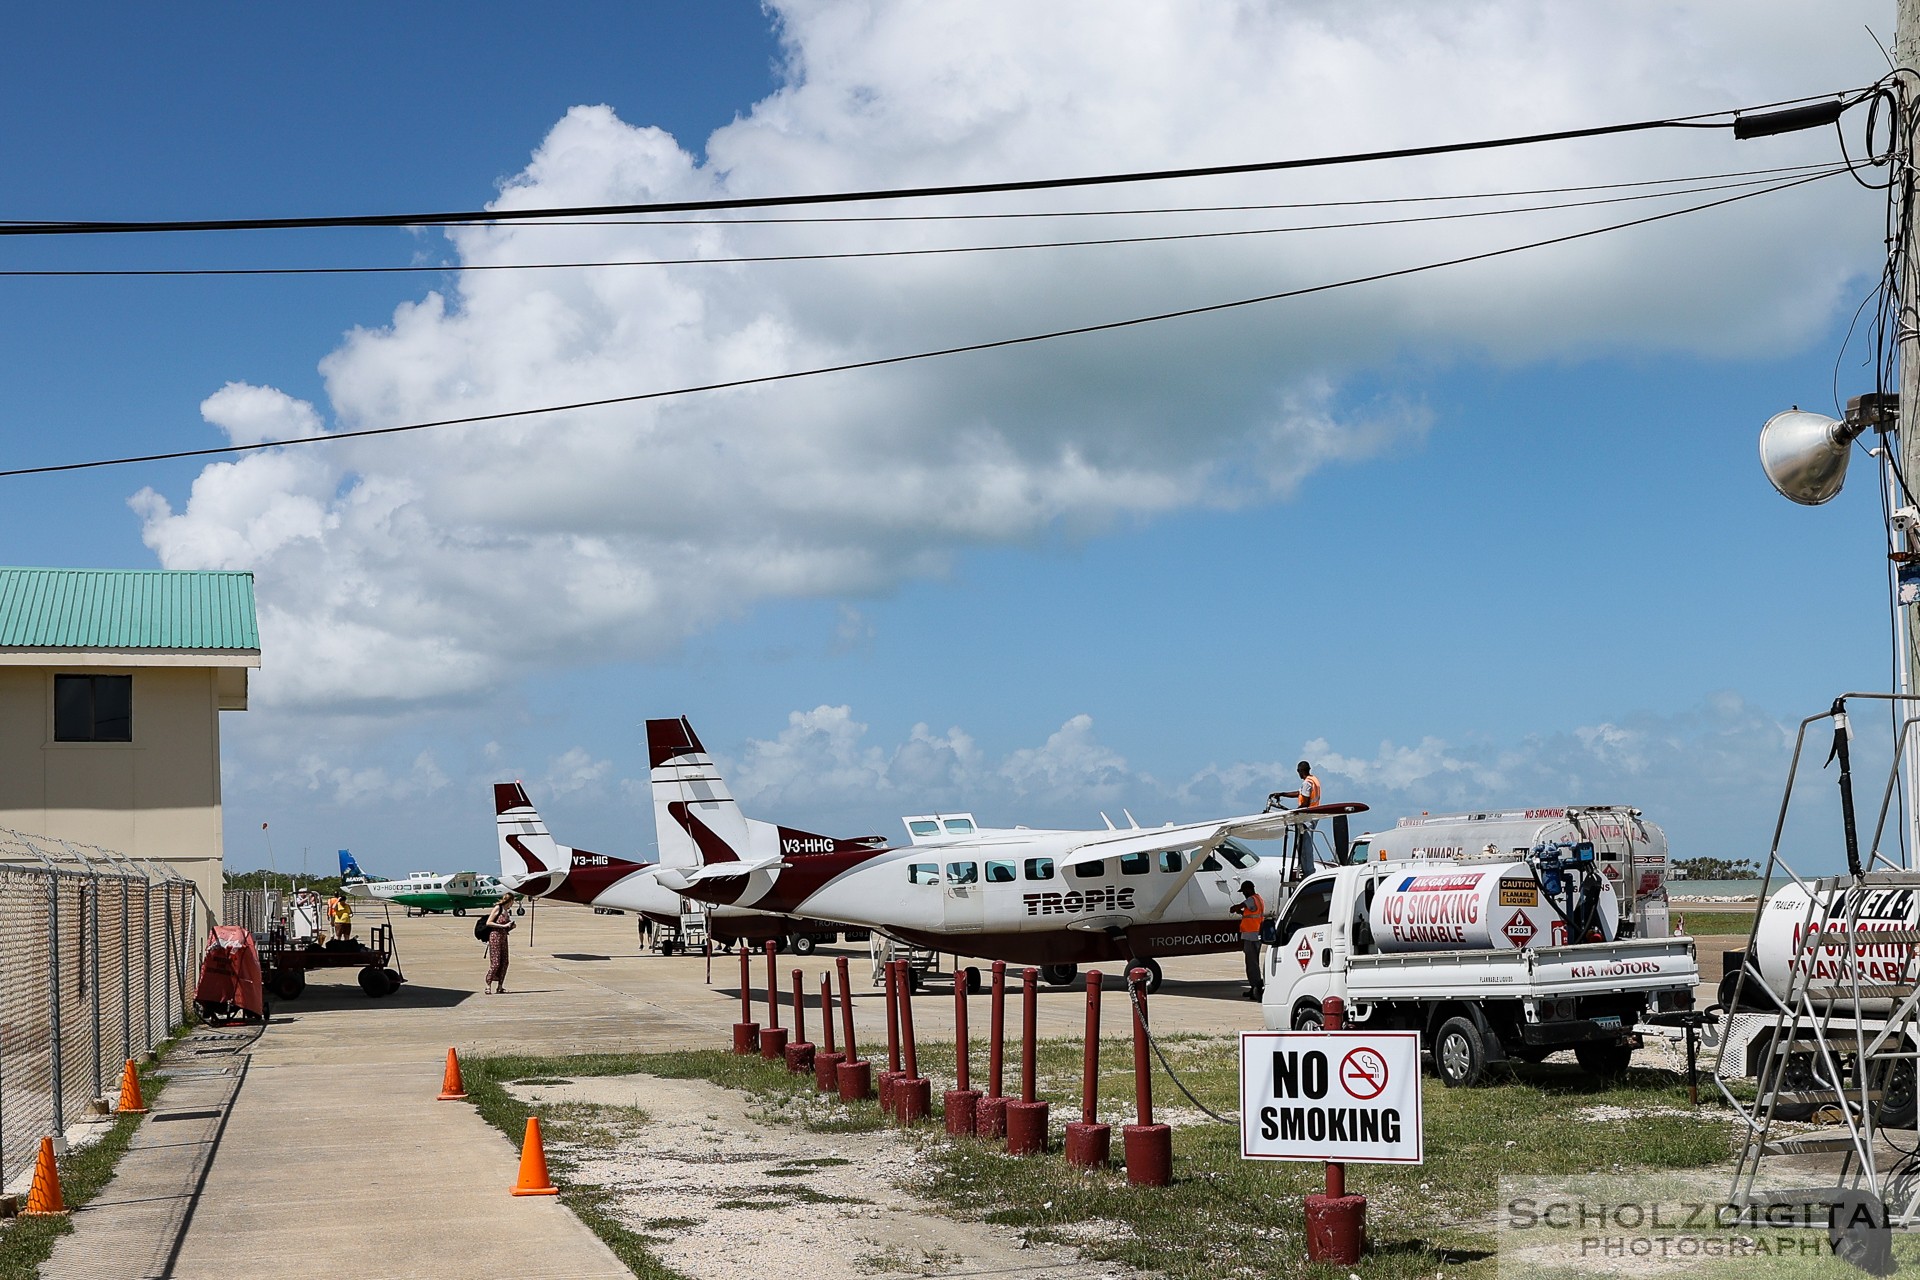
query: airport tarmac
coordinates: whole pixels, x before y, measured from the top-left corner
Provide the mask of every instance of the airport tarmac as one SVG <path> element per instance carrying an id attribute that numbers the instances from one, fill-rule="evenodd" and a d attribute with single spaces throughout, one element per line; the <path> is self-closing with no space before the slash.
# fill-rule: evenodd
<path id="1" fill-rule="evenodd" d="M 737 956 L 702 957 L 641 954 L 634 918 L 551 905 L 532 908 L 514 933 L 506 994 L 481 994 L 485 951 L 472 937 L 473 918 L 392 916 L 406 985 L 384 1000 L 365 997 L 349 969 L 322 972 L 295 1001 L 274 1001 L 272 1022 L 257 1039 L 216 1039 L 193 1049 L 172 1094 L 163 1096 L 122 1167 L 129 1172 L 74 1218 L 75 1233 L 61 1240 L 42 1275 L 59 1280 L 104 1280 L 145 1276 L 294 1278 L 342 1268 L 382 1276 L 461 1277 L 504 1271 L 528 1278 L 615 1278 L 630 1273 L 556 1200 L 508 1196 L 519 1162 L 516 1147 L 463 1104 L 434 1102 L 449 1045 L 469 1057 L 507 1052 L 552 1054 L 726 1047 L 740 1010 Z M 1259 1007 L 1239 999 L 1241 958 L 1232 953 L 1165 961 L 1167 984 L 1151 1005 L 1157 1030 L 1226 1033 L 1260 1026 Z M 858 1036 L 869 1054 L 884 1044 L 884 1008 L 863 943 L 776 959 L 784 989 L 800 967 L 815 1031 L 819 977 L 843 954 L 851 961 Z M 1078 1036 L 1085 1014 L 1079 983 L 1070 989 L 1043 988 L 1038 1017 L 1042 1036 Z M 953 1001 L 948 986 L 915 1001 L 916 1026 L 926 1040 L 951 1039 Z M 765 956 L 752 961 L 756 1021 L 765 1022 Z M 208 1102 L 211 1079 L 239 1081 L 223 1107 Z M 989 1000 L 983 992 L 969 1006 L 975 1034 L 984 1026 Z M 1125 1005 L 1114 1002 L 1107 1017 L 1118 1033 Z M 362 931 L 380 916 L 363 910 L 355 919 Z"/>

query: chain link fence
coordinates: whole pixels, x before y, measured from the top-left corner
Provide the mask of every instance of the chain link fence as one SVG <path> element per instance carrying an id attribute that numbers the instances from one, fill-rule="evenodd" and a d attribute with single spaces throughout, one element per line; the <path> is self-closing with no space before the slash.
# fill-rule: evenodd
<path id="1" fill-rule="evenodd" d="M 150 1051 L 187 1020 L 195 965 L 198 910 L 193 884 L 171 868 L 94 846 L 0 828 L 0 1187 L 31 1166 L 41 1136 L 60 1136 L 98 1100 L 116 1095 L 123 1063 Z"/>

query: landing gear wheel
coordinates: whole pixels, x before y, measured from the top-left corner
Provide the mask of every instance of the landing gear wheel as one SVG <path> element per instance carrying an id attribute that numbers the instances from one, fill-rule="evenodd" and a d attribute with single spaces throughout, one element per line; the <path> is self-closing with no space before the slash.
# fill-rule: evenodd
<path id="1" fill-rule="evenodd" d="M 906 976 L 908 989 L 913 992 L 918 992 L 922 990 L 924 985 L 924 975 L 922 971 L 909 965 L 906 970 Z"/>
<path id="2" fill-rule="evenodd" d="M 387 986 L 387 994 L 392 994 L 398 991 L 404 980 L 397 970 L 389 968 L 381 970 Z"/>
<path id="3" fill-rule="evenodd" d="M 791 942 L 791 948 L 794 954 L 801 956 L 811 955 L 816 950 L 816 944 L 813 938 L 807 935 L 796 935 Z"/>
<path id="4" fill-rule="evenodd" d="M 358 983 L 364 993 L 370 998 L 381 998 L 390 993 L 383 969 L 372 966 L 361 968 L 357 976 Z"/>
<path id="5" fill-rule="evenodd" d="M 465 908 L 453 908 L 452 915 L 457 918 L 461 918 L 465 916 L 466 912 Z"/>
<path id="6" fill-rule="evenodd" d="M 1626 1044 L 1587 1044 L 1576 1046 L 1574 1051 L 1580 1067 L 1589 1074 L 1604 1082 L 1616 1081 L 1625 1075 L 1631 1061 L 1632 1049 Z"/>
<path id="7" fill-rule="evenodd" d="M 1470 1087 L 1479 1082 L 1485 1072 L 1486 1058 L 1484 1040 L 1477 1026 L 1465 1017 L 1453 1017 L 1442 1024 L 1434 1040 L 1433 1054 L 1436 1071 L 1443 1083 L 1450 1088 Z"/>
<path id="8" fill-rule="evenodd" d="M 675 954 L 679 944 L 670 940 L 660 942 L 658 949 L 661 955 L 670 957 Z"/>
<path id="9" fill-rule="evenodd" d="M 1150 995 L 1158 993 L 1161 989 L 1163 977 L 1161 966 L 1153 958 L 1141 958 L 1128 963 L 1128 971 L 1134 968 L 1146 969 L 1148 975 L 1145 987 L 1146 993 Z"/>
<path id="10" fill-rule="evenodd" d="M 1304 1001 L 1293 1009 L 1291 1020 L 1291 1028 L 1296 1031 L 1321 1031 L 1324 1027 L 1324 1020 L 1322 1010 L 1316 1002 Z"/>
<path id="11" fill-rule="evenodd" d="M 303 992 L 306 982 L 304 972 L 296 969 L 283 969 L 275 972 L 267 985 L 268 989 L 275 997 L 289 1001 L 295 999 Z"/>
<path id="12" fill-rule="evenodd" d="M 1059 987 L 1069 986 L 1075 979 L 1078 972 L 1077 965 L 1068 964 L 1044 965 L 1041 970 L 1041 977 L 1049 985 Z"/>
<path id="13" fill-rule="evenodd" d="M 981 971 L 977 967 L 969 966 L 962 973 L 965 989 L 970 994 L 979 993 L 983 987 Z"/>

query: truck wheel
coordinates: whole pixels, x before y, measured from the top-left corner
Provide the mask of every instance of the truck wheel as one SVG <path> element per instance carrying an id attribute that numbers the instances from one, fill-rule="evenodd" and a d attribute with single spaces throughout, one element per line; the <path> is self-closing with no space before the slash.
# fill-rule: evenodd
<path id="1" fill-rule="evenodd" d="M 1324 1016 L 1321 1008 L 1317 1002 L 1309 1000 L 1300 1003 L 1293 1011 L 1291 1019 L 1291 1029 L 1297 1031 L 1321 1031 L 1324 1027 Z"/>
<path id="2" fill-rule="evenodd" d="M 1464 1017 L 1453 1017 L 1442 1024 L 1434 1040 L 1433 1054 L 1437 1074 L 1446 1086 L 1452 1088 L 1469 1087 L 1479 1082 L 1485 1072 L 1486 1058 L 1484 1040 L 1476 1025 Z"/>
<path id="3" fill-rule="evenodd" d="M 1574 1052 L 1579 1065 L 1584 1071 L 1602 1081 L 1615 1081 L 1624 1076 L 1631 1062 L 1632 1049 L 1626 1044 L 1607 1043 L 1603 1044 L 1585 1044 L 1576 1046 Z"/>
<path id="4" fill-rule="evenodd" d="M 1069 986 L 1074 980 L 1078 973 L 1077 965 L 1067 964 L 1045 965 L 1041 971 L 1041 977 L 1049 985 L 1059 987 Z"/>
<path id="5" fill-rule="evenodd" d="M 1912 1058 L 1903 1058 L 1895 1063 L 1881 1081 L 1882 1097 L 1876 1116 L 1876 1124 L 1885 1128 L 1912 1129 L 1916 1127 L 1916 1117 L 1920 1110 L 1916 1103 L 1915 1072 Z"/>
<path id="6" fill-rule="evenodd" d="M 816 950 L 816 944 L 813 937 L 803 934 L 793 936 L 791 944 L 794 954 L 801 956 L 811 955 Z"/>

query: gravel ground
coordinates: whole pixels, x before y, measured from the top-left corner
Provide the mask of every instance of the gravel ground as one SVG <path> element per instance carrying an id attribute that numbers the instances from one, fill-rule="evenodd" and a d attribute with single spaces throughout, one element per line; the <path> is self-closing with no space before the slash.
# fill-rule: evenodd
<path id="1" fill-rule="evenodd" d="M 949 1219 L 902 1189 L 922 1159 L 915 1138 L 891 1132 L 819 1133 L 777 1122 L 807 1115 L 829 1119 L 840 1104 L 803 1099 L 786 1115 L 759 1115 L 748 1097 L 703 1081 L 628 1076 L 512 1086 L 512 1092 L 538 1109 L 579 1103 L 606 1108 L 594 1137 L 563 1149 L 574 1163 L 572 1182 L 605 1187 L 616 1195 L 611 1207 L 628 1227 L 648 1237 L 661 1261 L 699 1280 L 739 1280 L 745 1270 L 758 1277 L 801 1276 L 808 1280 L 962 1274 L 1131 1279 L 1136 1274 L 1107 1263 L 1082 1262 L 1070 1249 L 1026 1243 L 1015 1229 Z"/>

